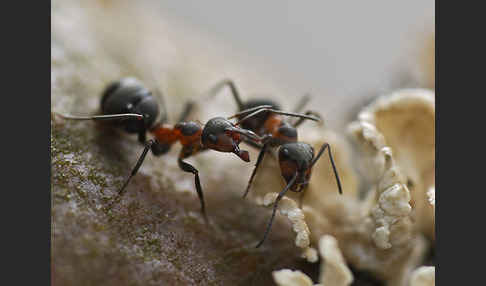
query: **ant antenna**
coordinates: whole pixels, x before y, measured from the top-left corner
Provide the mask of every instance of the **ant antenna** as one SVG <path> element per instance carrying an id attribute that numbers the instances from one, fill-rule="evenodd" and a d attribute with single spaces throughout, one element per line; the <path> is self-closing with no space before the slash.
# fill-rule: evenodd
<path id="1" fill-rule="evenodd" d="M 313 168 L 312 167 L 327 148 L 328 148 L 328 151 L 330 160 L 336 179 L 338 187 L 339 193 L 342 194 L 342 188 L 340 180 L 338 174 L 337 169 L 334 162 L 331 152 L 331 148 L 329 144 L 328 143 L 324 143 L 320 150 L 318 154 L 313 160 L 310 165 L 309 168 Z"/>
<path id="2" fill-rule="evenodd" d="M 238 116 L 247 114 L 252 112 L 257 111 L 261 109 L 265 109 L 267 110 L 271 108 L 273 106 L 269 105 L 260 105 L 255 107 L 246 109 L 239 112 L 227 118 L 228 119 L 232 119 L 238 117 Z M 235 124 L 238 125 L 239 123 Z"/>
<path id="3" fill-rule="evenodd" d="M 316 112 L 312 111 L 308 111 L 303 114 L 308 115 L 312 115 L 320 119 L 319 122 L 319 123 L 321 126 L 324 125 L 324 122 L 320 114 Z M 296 122 L 292 124 L 294 128 L 295 128 L 302 124 L 305 120 L 305 118 L 299 118 Z"/>
<path id="4" fill-rule="evenodd" d="M 62 114 L 58 113 L 58 115 L 65 119 L 82 120 L 105 120 L 124 119 L 137 118 L 137 119 L 141 120 L 145 117 L 143 115 L 130 113 L 120 114 L 103 115 L 87 116 L 77 116 Z"/>
<path id="5" fill-rule="evenodd" d="M 256 248 L 259 248 L 263 243 L 265 241 L 268 234 L 272 225 L 276 212 L 278 204 L 278 203 L 288 190 L 295 182 L 297 178 L 298 172 L 296 172 L 292 178 L 286 186 L 278 195 L 274 203 L 274 205 L 271 218 L 266 230 L 262 239 L 256 246 Z"/>
<path id="6" fill-rule="evenodd" d="M 242 119 L 237 122 L 236 125 L 238 125 L 250 118 L 262 112 L 266 111 L 278 114 L 303 118 L 304 118 L 320 122 L 322 120 L 321 119 L 314 116 L 301 114 L 289 112 L 284 112 L 282 111 L 269 108 L 262 108 L 262 106 L 258 106 L 262 109 L 260 109 L 248 115 Z M 241 115 L 248 113 L 248 111 L 244 111 L 239 113 L 238 113 L 231 117 L 229 118 L 232 118 L 236 116 Z"/>
<path id="7" fill-rule="evenodd" d="M 228 127 L 224 129 L 226 130 L 225 131 L 235 132 L 243 135 L 255 141 L 260 141 L 263 139 L 250 130 L 240 128 L 236 127 Z"/>

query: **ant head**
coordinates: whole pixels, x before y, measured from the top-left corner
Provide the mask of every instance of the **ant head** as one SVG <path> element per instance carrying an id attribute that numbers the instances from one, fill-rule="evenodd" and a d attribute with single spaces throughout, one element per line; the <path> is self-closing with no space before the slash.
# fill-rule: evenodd
<path id="1" fill-rule="evenodd" d="M 242 135 L 252 138 L 254 140 L 258 140 L 258 137 L 251 131 L 236 127 L 228 120 L 222 117 L 217 117 L 209 120 L 206 124 L 202 132 L 201 141 L 204 146 L 211 149 L 222 152 L 232 152 L 246 162 L 250 162 L 248 151 L 240 150 L 239 145 L 242 140 L 243 140 Z"/>
<path id="2" fill-rule="evenodd" d="M 294 175 L 296 173 L 298 173 L 297 181 L 291 189 L 294 190 L 297 186 L 302 184 L 306 184 L 310 178 L 311 171 L 312 161 L 314 157 L 314 150 L 312 146 L 306 143 L 298 142 L 293 143 L 289 143 L 281 145 L 278 151 L 279 161 L 281 172 L 282 175 L 287 182 L 288 183 Z"/>

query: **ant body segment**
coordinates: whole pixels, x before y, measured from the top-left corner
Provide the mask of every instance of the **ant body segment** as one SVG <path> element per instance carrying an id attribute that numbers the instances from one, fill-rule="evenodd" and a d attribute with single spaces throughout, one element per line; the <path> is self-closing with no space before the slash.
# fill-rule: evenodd
<path id="1" fill-rule="evenodd" d="M 59 115 L 67 119 L 84 120 L 104 120 L 111 119 L 113 124 L 129 133 L 138 133 L 138 141 L 146 146 L 123 186 L 119 189 L 117 199 L 119 200 L 123 194 L 127 185 L 140 168 L 149 150 L 156 156 L 166 154 L 174 143 L 179 142 L 182 146 L 178 159 L 178 166 L 182 171 L 192 173 L 195 177 L 195 186 L 200 201 L 202 214 L 207 222 L 204 199 L 199 177 L 199 170 L 183 160 L 205 150 L 211 149 L 221 152 L 230 152 L 235 154 L 245 162 L 250 162 L 248 151 L 239 149 L 239 145 L 244 138 L 257 142 L 261 139 L 250 130 L 246 130 L 238 127 L 227 119 L 222 117 L 211 118 L 203 127 L 200 123 L 185 120 L 192 106 L 188 104 L 180 116 L 179 123 L 172 125 L 167 124 L 167 114 L 164 104 L 160 122 L 154 123 L 159 114 L 159 108 L 157 102 L 148 89 L 144 85 L 134 78 L 123 78 L 109 85 L 103 93 L 101 101 L 101 110 L 103 115 L 85 116 Z M 154 138 L 146 141 L 146 132 L 151 132 Z M 262 107 L 257 107 L 247 110 L 250 112 Z"/>
<path id="2" fill-rule="evenodd" d="M 303 192 L 308 184 L 310 179 L 313 166 L 327 148 L 330 160 L 337 182 L 339 193 L 342 194 L 342 189 L 340 181 L 331 152 L 331 148 L 328 143 L 324 143 L 316 157 L 312 146 L 306 143 L 298 142 L 296 126 L 301 122 L 300 120 L 292 125 L 284 122 L 276 115 L 282 113 L 268 108 L 263 108 L 255 111 L 244 111 L 236 114 L 231 117 L 244 117 L 235 124 L 241 124 L 246 120 L 263 112 L 275 113 L 269 116 L 263 127 L 264 131 L 261 140 L 263 145 L 243 197 L 246 197 L 250 189 L 254 177 L 267 149 L 271 147 L 278 147 L 278 159 L 282 176 L 288 185 L 279 193 L 275 201 L 271 218 L 264 235 L 261 241 L 257 244 L 257 248 L 261 246 L 265 240 L 271 228 L 278 204 L 281 199 L 285 194 L 289 190 L 296 192 Z"/>

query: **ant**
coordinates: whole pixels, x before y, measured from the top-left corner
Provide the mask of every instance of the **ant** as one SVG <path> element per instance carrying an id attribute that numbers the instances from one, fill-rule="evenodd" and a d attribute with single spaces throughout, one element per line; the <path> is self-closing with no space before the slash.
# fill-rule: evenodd
<path id="1" fill-rule="evenodd" d="M 271 228 L 278 204 L 281 199 L 289 189 L 295 192 L 303 192 L 310 180 L 312 168 L 317 161 L 327 148 L 330 160 L 337 182 L 339 193 L 342 194 L 342 189 L 340 180 L 334 162 L 331 152 L 331 146 L 327 143 L 323 144 L 317 156 L 315 156 L 314 149 L 309 143 L 298 142 L 296 126 L 300 121 L 292 125 L 284 122 L 278 115 L 281 112 L 268 108 L 263 108 L 255 111 L 246 110 L 233 115 L 230 119 L 234 117 L 242 118 L 235 124 L 239 125 L 253 117 L 257 116 L 264 112 L 269 112 L 267 119 L 263 125 L 263 134 L 261 140 L 263 146 L 260 151 L 256 164 L 249 181 L 243 197 L 246 197 L 250 189 L 254 177 L 268 147 L 278 147 L 278 157 L 281 173 L 287 184 L 285 188 L 279 193 L 275 201 L 271 218 L 262 240 L 257 244 L 257 248 L 261 246 L 265 240 Z M 302 203 L 302 194 L 300 197 L 300 206 Z"/>
<path id="2" fill-rule="evenodd" d="M 281 111 L 281 106 L 272 100 L 262 98 L 250 99 L 244 102 L 241 98 L 234 82 L 230 79 L 223 79 L 212 87 L 208 93 L 213 95 L 216 95 L 219 90 L 225 86 L 228 86 L 238 107 L 240 113 L 244 110 L 257 107 L 257 106 L 268 105 L 274 111 Z M 271 111 L 262 111 L 251 118 L 240 123 L 241 123 L 242 128 L 253 131 L 255 133 L 260 136 L 264 135 L 266 132 L 265 124 L 270 124 L 268 123 L 276 120 Z M 310 95 L 306 94 L 301 98 L 292 112 L 296 115 L 303 109 L 310 99 Z M 247 144 L 260 150 L 262 146 L 252 141 L 245 141 Z M 299 126 L 306 118 L 301 116 L 298 121 L 293 123 L 294 127 Z M 320 116 L 312 111 L 307 111 L 304 115 L 311 115 Z M 243 115 L 238 115 L 237 118 L 241 120 Z M 285 126 L 282 126 L 282 130 L 284 133 Z"/>
<path id="3" fill-rule="evenodd" d="M 193 104 L 187 104 L 182 113 L 177 124 L 173 125 L 167 124 L 167 114 L 164 103 L 159 123 L 154 123 L 160 113 L 158 104 L 151 91 L 135 78 L 123 78 L 108 85 L 102 94 L 101 103 L 101 109 L 102 115 L 86 116 L 59 115 L 64 118 L 78 120 L 110 120 L 115 127 L 122 128 L 125 132 L 138 134 L 138 141 L 145 145 L 144 149 L 126 181 L 118 192 L 117 200 L 120 199 L 132 177 L 138 172 L 149 150 L 151 150 L 154 156 L 160 156 L 167 153 L 175 142 L 180 142 L 182 146 L 178 159 L 178 165 L 182 171 L 192 173 L 195 177 L 195 186 L 200 201 L 202 214 L 207 223 L 204 199 L 199 177 L 199 170 L 183 160 L 208 149 L 224 152 L 230 152 L 235 154 L 245 162 L 250 162 L 248 151 L 239 149 L 239 145 L 244 138 L 257 142 L 261 139 L 254 132 L 239 127 L 223 117 L 216 117 L 211 119 L 202 127 L 200 123 L 185 120 Z M 151 132 L 154 138 L 146 141 L 146 132 Z M 258 106 L 247 110 L 249 112 L 263 108 Z"/>

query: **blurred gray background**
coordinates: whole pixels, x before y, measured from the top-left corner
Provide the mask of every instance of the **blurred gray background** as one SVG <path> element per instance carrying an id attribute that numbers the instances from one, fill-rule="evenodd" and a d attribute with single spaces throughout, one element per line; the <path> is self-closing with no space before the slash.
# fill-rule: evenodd
<path id="1" fill-rule="evenodd" d="M 254 71 L 272 80 L 288 93 L 287 96 L 298 96 L 308 91 L 315 95 L 314 102 L 330 121 L 339 129 L 343 128 L 345 123 L 342 113 L 352 112 L 369 97 L 398 86 L 426 86 L 421 75 L 419 60 L 428 38 L 433 37 L 435 17 L 435 0 L 386 1 L 218 1 L 162 1 L 158 3 L 166 18 L 179 22 L 195 32 L 221 41 L 233 52 L 232 57 L 242 57 Z M 363 97 L 362 101 L 349 101 L 350 97 Z M 251 88 L 240 86 L 241 91 Z"/>
<path id="2" fill-rule="evenodd" d="M 54 109 L 80 113 L 97 108 L 100 90 L 110 81 L 123 76 L 136 76 L 151 88 L 162 90 L 173 117 L 188 98 L 201 98 L 203 102 L 197 119 L 204 120 L 215 114 L 223 116 L 232 114 L 236 109 L 227 89 L 210 102 L 200 95 L 224 77 L 235 81 L 244 99 L 258 96 L 272 98 L 281 103 L 284 109 L 291 109 L 300 96 L 308 92 L 314 96 L 310 107 L 321 113 L 329 126 L 339 132 L 343 132 L 347 124 L 355 118 L 357 111 L 374 97 L 399 87 L 433 87 L 435 4 L 433 0 L 389 1 L 228 1 L 210 0 L 204 1 L 108 0 L 74 1 L 53 1 L 51 48 L 53 63 L 63 68 L 52 71 L 52 89 L 60 88 L 61 78 L 76 76 L 84 90 L 76 90 L 82 97 L 70 97 L 51 95 Z M 80 100 L 87 100 L 87 108 Z"/>

